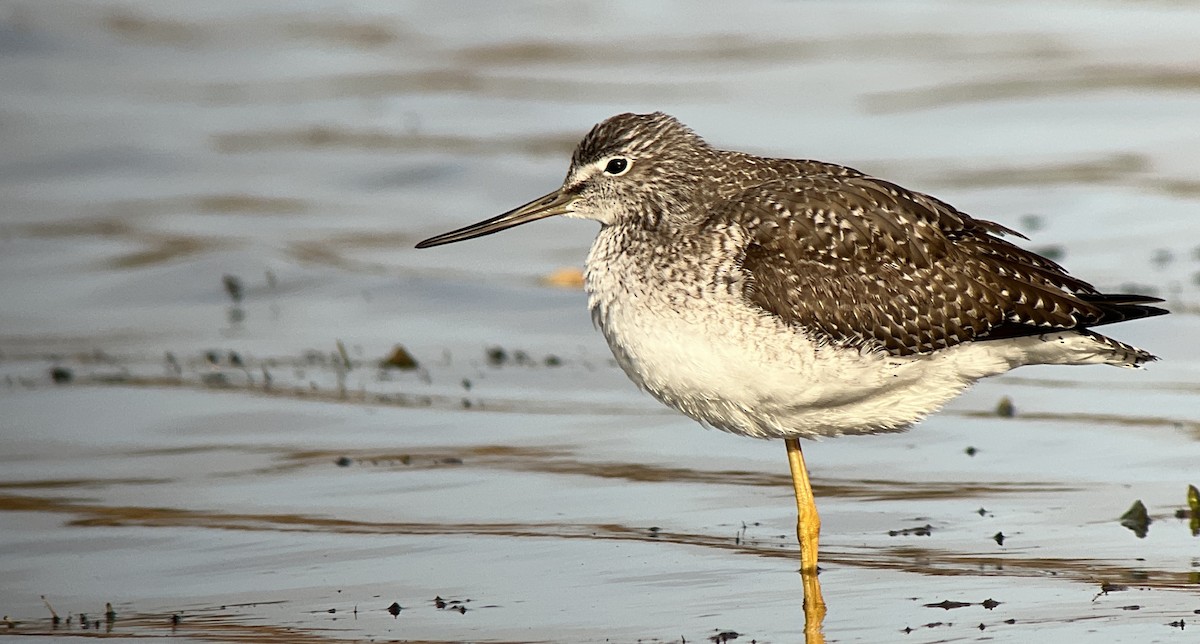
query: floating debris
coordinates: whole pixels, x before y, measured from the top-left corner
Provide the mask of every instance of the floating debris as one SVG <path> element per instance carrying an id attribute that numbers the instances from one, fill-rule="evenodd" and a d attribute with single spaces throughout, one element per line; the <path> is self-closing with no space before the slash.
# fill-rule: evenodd
<path id="1" fill-rule="evenodd" d="M 398 616 L 403 608 L 396 602 L 393 602 L 388 608 L 387 606 L 387 611 L 394 617 Z"/>
<path id="2" fill-rule="evenodd" d="M 239 278 L 233 275 L 227 274 L 222 276 L 222 284 L 226 292 L 235 304 L 239 303 L 243 300 L 244 290 L 242 282 Z"/>
<path id="3" fill-rule="evenodd" d="M 50 369 L 50 379 L 56 384 L 67 384 L 71 382 L 74 376 L 72 371 L 66 367 L 57 366 Z"/>
<path id="4" fill-rule="evenodd" d="M 494 366 L 500 366 L 504 364 L 508 361 L 508 354 L 504 349 L 498 346 L 486 348 L 486 358 L 489 365 Z"/>
<path id="5" fill-rule="evenodd" d="M 888 531 L 888 536 L 930 536 L 932 532 L 932 527 L 929 523 L 925 525 L 916 527 Z"/>
<path id="6" fill-rule="evenodd" d="M 971 457 L 975 456 L 978 452 L 977 448 L 972 446 L 968 446 L 964 451 L 967 455 Z"/>
<path id="7" fill-rule="evenodd" d="M 540 282 L 545 285 L 566 288 L 582 288 L 584 284 L 584 276 L 582 270 L 576 267 L 564 267 L 556 270 L 542 277 Z"/>
<path id="8" fill-rule="evenodd" d="M 945 610 L 949 610 L 977 605 L 986 609 L 991 610 L 1003 603 L 989 598 L 977 604 L 973 602 L 966 602 L 947 600 L 941 602 L 924 604 L 923 606 L 929 608 L 940 608 Z"/>
<path id="9" fill-rule="evenodd" d="M 227 316 L 228 322 L 232 325 L 240 324 L 245 319 L 246 315 L 245 311 L 241 306 L 244 294 L 244 290 L 242 282 L 238 277 L 226 274 L 222 278 L 222 283 L 225 290 L 232 302 L 232 306 L 227 310 Z"/>
<path id="10" fill-rule="evenodd" d="M 1104 596 L 1112 592 L 1119 592 L 1128 590 L 1128 586 L 1118 584 L 1114 584 L 1106 582 L 1101 582 L 1100 591 L 1093 597 L 1092 602 L 1095 602 L 1099 597 Z"/>
<path id="11" fill-rule="evenodd" d="M 353 463 L 352 459 L 346 456 L 342 456 L 335 460 L 335 464 L 339 467 L 347 467 Z"/>
<path id="12" fill-rule="evenodd" d="M 1003 546 L 1004 542 L 1006 538 L 1002 532 L 997 532 L 992 538 L 998 545 Z"/>
<path id="13" fill-rule="evenodd" d="M 379 366 L 384 369 L 414 370 L 418 368 L 418 363 L 415 359 L 406 349 L 403 345 L 396 344 L 388 357 L 380 361 Z"/>
<path id="14" fill-rule="evenodd" d="M 51 621 L 53 625 L 58 626 L 62 621 L 60 617 L 53 608 L 47 599 L 45 595 L 40 595 L 41 598 L 45 606 L 50 613 L 52 617 Z"/>
<path id="15" fill-rule="evenodd" d="M 1007 418 L 1012 418 L 1015 414 L 1015 408 L 1013 402 L 1009 396 L 1003 396 L 998 403 L 995 409 L 995 414 L 1000 417 Z"/>
<path id="16" fill-rule="evenodd" d="M 933 622 L 925 624 L 920 627 L 927 628 L 931 629 L 943 626 L 950 626 L 953 624 L 948 624 L 940 621 L 938 622 Z M 901 631 L 907 634 L 914 632 L 915 629 L 911 627 L 907 627 Z"/>
<path id="17" fill-rule="evenodd" d="M 470 599 L 464 600 L 448 600 L 444 599 L 437 595 L 434 600 L 435 607 L 439 610 L 448 610 L 458 612 L 463 615 L 467 610 L 465 604 L 471 601 Z"/>
<path id="18" fill-rule="evenodd" d="M 1136 500 L 1127 512 L 1122 515 L 1120 520 L 1121 525 L 1133 531 L 1138 538 L 1145 538 L 1148 533 L 1148 528 L 1151 522 L 1147 509 L 1141 500 Z"/>
<path id="19" fill-rule="evenodd" d="M 941 602 L 924 604 L 924 607 L 931 608 L 940 608 L 945 610 L 949 610 L 966 607 L 974 605 L 972 602 L 964 602 L 945 600 Z"/>

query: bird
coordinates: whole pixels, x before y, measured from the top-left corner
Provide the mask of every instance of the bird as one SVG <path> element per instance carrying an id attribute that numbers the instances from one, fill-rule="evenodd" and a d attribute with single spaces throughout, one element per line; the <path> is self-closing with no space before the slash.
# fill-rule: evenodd
<path id="1" fill-rule="evenodd" d="M 563 185 L 548 194 L 498 216 L 420 241 L 418 249 L 467 240 L 552 216 L 594 220 L 601 226 L 585 262 L 584 281 L 590 313 L 624 373 L 653 397 L 705 425 L 742 436 L 784 440 L 795 494 L 802 575 L 816 583 L 820 520 L 799 439 L 900 432 L 935 411 L 977 381 L 1025 365 L 1108 365 L 1135 368 L 1158 358 L 1150 353 L 1093 331 L 1093 327 L 1169 313 L 1152 296 L 1103 293 L 1051 260 L 1005 239 L 1025 236 L 999 223 L 973 217 L 938 199 L 840 164 L 761 156 L 715 148 L 673 116 L 657 113 L 616 115 L 595 125 L 576 146 Z"/>

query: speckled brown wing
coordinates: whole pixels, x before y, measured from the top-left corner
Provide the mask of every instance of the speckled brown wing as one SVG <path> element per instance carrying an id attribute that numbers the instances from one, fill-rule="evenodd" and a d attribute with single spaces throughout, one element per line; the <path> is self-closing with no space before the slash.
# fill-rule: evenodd
<path id="1" fill-rule="evenodd" d="M 898 356 L 926 353 L 972 340 L 1029 335 L 1056 329 L 1074 329 L 1166 312 L 1143 304 L 1159 300 L 1141 296 L 1105 295 L 1067 273 L 1054 262 L 997 237 L 1016 233 L 998 224 L 969 217 L 940 200 L 870 177 L 815 175 L 764 184 L 744 192 L 708 221 L 733 221 L 749 234 L 741 264 L 746 279 L 745 295 L 752 304 L 833 344 L 881 349 Z"/>

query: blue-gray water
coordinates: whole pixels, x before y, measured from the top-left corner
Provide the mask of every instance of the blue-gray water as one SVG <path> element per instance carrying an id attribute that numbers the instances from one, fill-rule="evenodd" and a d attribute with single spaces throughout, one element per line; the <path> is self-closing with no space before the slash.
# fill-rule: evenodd
<path id="1" fill-rule="evenodd" d="M 14 624 L 0 635 L 86 636 L 78 613 L 127 638 L 171 634 L 197 640 L 702 641 L 728 630 L 758 642 L 798 642 L 804 630 L 784 446 L 705 431 L 637 392 L 613 365 L 577 288 L 546 285 L 543 277 L 581 264 L 595 225 L 553 220 L 437 251 L 414 251 L 416 240 L 498 213 L 557 187 L 575 142 L 593 123 L 619 111 L 668 110 L 718 146 L 844 163 L 943 198 L 968 212 L 1022 230 L 1076 274 L 1106 289 L 1154 289 L 1176 314 L 1110 328 L 1113 335 L 1163 356 L 1142 373 L 1108 368 L 1030 368 L 984 383 L 908 434 L 816 442 L 805 447 L 822 512 L 826 638 L 841 642 L 1187 642 L 1200 605 L 1200 541 L 1176 514 L 1200 476 L 1200 126 L 1200 7 L 1191 3 L 703 3 L 89 2 L 14 0 L 0 4 L 0 447 L 0 611 Z M 1139 498 L 1155 520 L 1141 540 L 1117 520 Z M 383 370 L 376 365 L 400 343 L 421 363 L 418 371 Z M 991 413 L 1004 395 L 1013 399 L 1015 418 Z M 42 595 L 69 622 L 53 626 Z M 900 532 L 929 524 L 928 537 Z"/>

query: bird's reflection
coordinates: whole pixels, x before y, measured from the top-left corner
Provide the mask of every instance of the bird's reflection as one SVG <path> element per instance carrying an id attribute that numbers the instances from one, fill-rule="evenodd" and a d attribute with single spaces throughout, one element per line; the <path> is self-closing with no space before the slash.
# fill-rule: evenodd
<path id="1" fill-rule="evenodd" d="M 824 644 L 823 622 L 826 612 L 826 607 L 817 573 L 814 571 L 801 573 L 803 585 L 803 605 L 805 621 L 805 644 Z"/>

